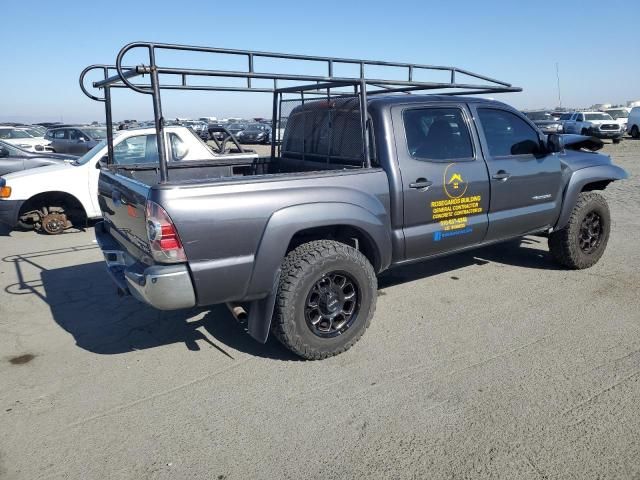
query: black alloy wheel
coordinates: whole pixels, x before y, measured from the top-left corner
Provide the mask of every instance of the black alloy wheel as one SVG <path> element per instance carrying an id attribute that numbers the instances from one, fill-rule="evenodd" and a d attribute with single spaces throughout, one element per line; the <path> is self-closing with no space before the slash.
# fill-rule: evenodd
<path id="1" fill-rule="evenodd" d="M 324 338 L 337 336 L 345 332 L 353 323 L 356 319 L 360 308 L 360 301 L 359 288 L 356 280 L 346 272 L 340 271 L 334 271 L 324 275 L 314 283 L 306 298 L 305 307 L 305 319 L 310 330 L 316 335 Z"/>

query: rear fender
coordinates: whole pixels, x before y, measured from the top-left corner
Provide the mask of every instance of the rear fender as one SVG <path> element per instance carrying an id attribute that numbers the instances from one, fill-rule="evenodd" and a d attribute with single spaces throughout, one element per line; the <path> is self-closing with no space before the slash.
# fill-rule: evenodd
<path id="1" fill-rule="evenodd" d="M 573 173 L 566 188 L 561 212 L 558 221 L 554 227 L 554 231 L 560 229 L 567 225 L 572 211 L 576 203 L 579 194 L 588 184 L 606 181 L 613 181 L 622 180 L 628 178 L 627 172 L 623 169 L 615 165 L 599 165 L 578 170 Z"/>
<path id="2" fill-rule="evenodd" d="M 289 207 L 275 212 L 268 222 L 260 242 L 248 291 L 247 297 L 259 298 L 267 294 L 266 298 L 252 302 L 249 313 L 248 331 L 257 341 L 266 342 L 272 315 L 280 272 L 280 267 L 292 239 L 297 232 L 312 228 L 337 225 L 346 225 L 360 230 L 371 239 L 376 251 L 377 265 L 378 270 L 386 269 L 391 262 L 391 243 L 390 228 L 384 215 L 377 216 L 365 209 L 354 204 L 342 203 L 315 203 Z M 252 308 L 255 313 L 251 313 Z"/>

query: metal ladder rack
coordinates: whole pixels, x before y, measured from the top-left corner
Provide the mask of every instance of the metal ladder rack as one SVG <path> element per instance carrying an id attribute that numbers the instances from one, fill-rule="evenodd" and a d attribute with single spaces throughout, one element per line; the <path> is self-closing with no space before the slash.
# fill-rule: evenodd
<path id="1" fill-rule="evenodd" d="M 394 93 L 408 93 L 417 91 L 454 90 L 441 93 L 447 95 L 458 95 L 518 92 L 522 90 L 508 83 L 455 67 L 303 55 L 145 42 L 134 42 L 123 47 L 118 53 L 115 65 L 91 65 L 83 70 L 79 78 L 81 90 L 91 99 L 105 103 L 108 151 L 108 165 L 113 162 L 113 128 L 110 88 L 128 88 L 136 92 L 152 96 L 158 144 L 160 183 L 168 182 L 167 151 L 164 139 L 164 125 L 160 90 L 181 90 L 273 93 L 272 132 L 276 132 L 279 102 L 284 94 L 294 93 L 329 96 L 330 89 L 353 87 L 353 95 L 359 97 L 363 164 L 370 167 L 370 157 L 367 130 L 367 96 Z M 168 67 L 157 65 L 156 54 L 161 51 L 173 51 L 206 53 L 230 57 L 246 57 L 247 68 L 242 70 L 217 70 Z M 323 64 L 327 75 L 315 75 L 256 71 L 255 64 L 257 59 L 277 59 L 298 61 L 300 65 Z M 230 79 L 246 79 L 246 86 L 198 85 L 190 83 L 192 77 L 212 77 Z M 367 67 L 385 67 L 404 70 L 407 76 L 402 79 L 376 78 L 366 76 Z M 123 66 L 124 56 L 133 49 L 144 49 L 148 54 L 148 64 L 137 66 Z M 104 97 L 99 97 L 90 93 L 85 86 L 85 78 L 88 73 L 95 70 L 102 71 L 103 79 L 93 83 L 93 88 L 104 89 Z M 431 82 L 414 80 L 419 73 L 448 71 L 449 82 Z M 352 77 L 335 75 L 335 67 L 340 65 L 357 66 L 360 75 Z M 272 80 L 274 85 L 270 88 L 257 86 L 252 80 Z M 160 83 L 160 75 L 173 76 L 180 80 L 176 83 Z M 149 74 L 150 84 L 133 83 L 132 79 Z M 463 75 L 481 83 L 457 83 L 457 77 Z M 300 85 L 280 87 L 278 81 L 297 81 Z M 275 153 L 275 142 L 272 138 L 272 158 Z"/>

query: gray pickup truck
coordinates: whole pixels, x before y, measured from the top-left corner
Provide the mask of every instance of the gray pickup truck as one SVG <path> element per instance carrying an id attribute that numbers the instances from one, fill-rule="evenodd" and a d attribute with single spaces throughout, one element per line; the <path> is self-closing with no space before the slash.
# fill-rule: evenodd
<path id="1" fill-rule="evenodd" d="M 548 234 L 550 252 L 561 265 L 573 269 L 589 268 L 599 260 L 607 245 L 611 223 L 609 208 L 600 192 L 610 183 L 628 175 L 607 156 L 582 148 L 592 140 L 579 136 L 544 135 L 524 115 L 504 103 L 470 96 L 387 93 L 366 96 L 361 94 L 300 101 L 290 110 L 279 153 L 245 164 L 172 165 L 158 181 L 160 170 L 110 164 L 101 170 L 98 195 L 105 221 L 96 226 L 96 235 L 111 274 L 120 290 L 162 311 L 225 303 L 235 312 L 247 312 L 248 333 L 263 343 L 271 330 L 287 348 L 306 359 L 321 359 L 346 351 L 363 335 L 375 312 L 378 275 L 386 269 L 532 234 Z"/>

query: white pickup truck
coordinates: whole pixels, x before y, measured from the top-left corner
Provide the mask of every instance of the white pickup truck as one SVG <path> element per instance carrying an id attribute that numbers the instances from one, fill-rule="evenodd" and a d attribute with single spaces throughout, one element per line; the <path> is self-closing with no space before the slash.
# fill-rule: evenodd
<path id="1" fill-rule="evenodd" d="M 579 112 L 573 112 L 565 114 L 561 117 L 563 128 L 565 134 L 576 134 L 593 136 L 602 139 L 610 139 L 615 143 L 619 143 L 624 135 L 624 130 L 619 123 L 614 120 L 609 114 L 596 111 L 583 111 Z"/>
<path id="2" fill-rule="evenodd" d="M 50 234 L 57 234 L 72 226 L 83 227 L 88 220 L 102 217 L 98 196 L 99 165 L 107 154 L 107 144 L 105 139 L 75 161 L 12 173 L 0 178 L 0 222 L 12 228 L 34 229 Z M 226 150 L 224 144 L 220 153 L 215 152 L 188 128 L 179 126 L 165 127 L 167 148 L 171 162 L 186 168 L 211 162 L 223 164 L 232 161 L 236 164 L 246 159 L 246 165 L 251 166 L 257 157 L 256 153 L 243 151 L 239 148 Z M 158 169 L 158 157 L 155 127 L 120 131 L 114 138 L 114 163 L 120 165 L 148 165 L 148 170 Z"/>

